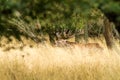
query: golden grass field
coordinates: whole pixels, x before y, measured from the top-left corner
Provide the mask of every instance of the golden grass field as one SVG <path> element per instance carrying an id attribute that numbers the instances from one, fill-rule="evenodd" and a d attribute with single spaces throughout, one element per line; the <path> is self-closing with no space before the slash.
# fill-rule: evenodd
<path id="1" fill-rule="evenodd" d="M 105 44 L 105 42 L 103 38 L 97 39 L 89 39 L 89 43 L 99 43 L 99 45 L 103 48 L 101 49 L 98 47 L 90 44 L 89 46 L 85 47 L 83 43 L 82 48 L 80 44 L 75 44 L 68 47 L 54 47 L 47 43 L 43 45 L 44 44 L 35 44 L 32 40 L 23 38 L 23 42 L 20 42 L 15 39 L 12 37 L 11 36 L 12 40 L 10 43 L 5 37 L 2 37 L 1 41 L 0 53 L 0 80 L 120 80 L 120 59 L 119 50 L 120 48 L 117 41 L 116 42 L 116 47 L 111 50 L 108 50 Z"/>

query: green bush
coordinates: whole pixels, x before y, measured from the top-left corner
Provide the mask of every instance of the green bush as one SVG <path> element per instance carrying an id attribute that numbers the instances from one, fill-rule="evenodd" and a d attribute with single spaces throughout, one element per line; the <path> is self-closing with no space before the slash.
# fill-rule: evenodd
<path id="1" fill-rule="evenodd" d="M 11 33 L 11 35 L 13 35 L 17 33 L 18 35 L 14 35 L 17 36 L 20 34 L 21 34 L 20 30 L 21 31 L 20 27 L 24 28 L 23 27 L 19 25 L 16 25 L 17 24 L 13 22 L 12 24 L 8 23 L 8 21 L 13 21 L 11 20 L 15 19 L 20 23 L 18 19 L 19 18 L 24 21 L 24 27 L 27 25 L 33 24 L 33 27 L 37 27 L 32 22 L 36 20 L 37 18 L 39 21 L 39 23 L 41 27 L 40 30 L 33 30 L 34 32 L 31 33 L 35 33 L 34 35 L 38 36 L 37 32 L 40 33 L 47 33 L 51 37 L 51 41 L 55 36 L 57 39 L 57 35 L 58 35 L 62 36 L 59 38 L 68 38 L 73 35 L 77 35 L 81 34 L 81 31 L 85 30 L 85 34 L 86 33 L 88 34 L 84 36 L 97 36 L 102 33 L 102 29 L 103 25 L 100 21 L 100 23 L 97 21 L 101 20 L 104 15 L 103 13 L 104 12 L 106 14 L 113 13 L 118 16 L 116 17 L 115 18 L 115 22 L 118 27 L 119 25 L 120 18 L 119 20 L 120 14 L 119 16 L 120 10 L 120 3 L 119 1 L 109 0 L 99 0 L 101 1 L 95 0 L 69 0 L 71 1 L 65 0 L 24 0 L 1 0 L 0 3 L 0 23 L 0 31 L 1 35 L 9 35 L 6 33 Z M 28 33 L 30 33 L 32 30 L 30 29 L 29 30 L 28 32 L 27 32 L 23 30 L 23 34 L 28 36 L 30 37 Z M 102 12 L 100 10 L 104 11 Z M 27 28 L 32 28 L 30 27 L 29 27 Z M 109 15 L 108 17 L 110 17 Z M 19 26 L 19 29 L 18 27 Z"/>

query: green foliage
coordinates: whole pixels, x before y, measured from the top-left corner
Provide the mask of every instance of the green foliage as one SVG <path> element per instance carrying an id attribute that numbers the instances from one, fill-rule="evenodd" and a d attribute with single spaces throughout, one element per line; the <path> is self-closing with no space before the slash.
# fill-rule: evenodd
<path id="1" fill-rule="evenodd" d="M 59 38 L 68 38 L 72 36 L 77 34 L 81 34 L 81 30 L 82 32 L 86 27 L 88 32 L 87 34 L 89 34 L 88 36 L 98 35 L 102 33 L 102 25 L 103 27 L 102 20 L 103 15 L 104 17 L 103 11 L 105 13 L 109 13 L 113 12 L 116 16 L 117 14 L 116 20 L 115 20 L 117 24 L 119 23 L 120 19 L 119 20 L 120 14 L 120 3 L 119 1 L 117 2 L 113 0 L 72 0 L 31 0 L 8 0 L 1 0 L 0 3 L 0 26 L 0 31 L 1 35 L 4 31 L 7 35 L 6 30 L 8 33 L 10 29 L 12 33 L 19 31 L 19 32 L 27 35 L 30 35 L 31 33 L 35 33 L 34 35 L 39 36 L 35 34 L 37 33 L 35 29 L 34 31 L 35 26 L 33 22 L 31 21 L 35 21 L 37 18 L 39 21 L 39 23 L 41 26 L 40 32 L 49 34 L 49 36 L 56 37 L 58 38 L 58 35 L 62 37 Z M 11 25 L 7 22 L 8 20 L 13 21 Z M 22 28 L 24 32 L 20 32 L 21 30 Z M 32 29 L 30 26 L 31 23 L 32 23 L 32 27 Z M 18 18 L 23 19 L 19 21 Z M 31 28 L 27 30 L 26 32 L 26 28 L 27 28 Z M 98 9 L 101 9 L 103 12 L 102 12 Z M 25 25 L 21 25 L 22 22 Z M 13 27 L 15 28 L 17 28 L 13 30 Z M 18 27 L 14 27 L 15 25 Z M 16 21 L 18 22 L 15 22 Z"/>

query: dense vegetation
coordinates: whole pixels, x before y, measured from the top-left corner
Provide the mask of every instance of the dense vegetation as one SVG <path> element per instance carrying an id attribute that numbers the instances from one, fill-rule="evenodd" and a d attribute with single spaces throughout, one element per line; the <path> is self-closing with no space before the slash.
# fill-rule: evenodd
<path id="1" fill-rule="evenodd" d="M 117 26 L 116 27 L 118 30 L 120 26 L 120 1 L 118 0 L 73 0 L 28 0 L 0 0 L 0 33 L 1 37 L 3 35 L 9 37 L 10 35 L 14 35 L 16 38 L 20 40 L 20 35 L 24 35 L 38 42 L 39 41 L 43 40 L 45 34 L 48 34 L 51 42 L 55 42 L 55 40 L 62 39 L 67 39 L 73 36 L 75 36 L 76 41 L 80 42 L 79 41 L 80 36 L 83 35 L 86 40 L 88 36 L 98 36 L 104 32 L 103 28 L 105 24 L 103 23 L 105 15 L 106 16 L 107 16 L 109 20 L 114 22 L 113 26 Z"/>

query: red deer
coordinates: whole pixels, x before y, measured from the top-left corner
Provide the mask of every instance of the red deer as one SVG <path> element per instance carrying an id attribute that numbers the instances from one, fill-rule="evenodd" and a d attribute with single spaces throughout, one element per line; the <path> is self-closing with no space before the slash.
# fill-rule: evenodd
<path id="1" fill-rule="evenodd" d="M 72 45 L 73 47 L 76 46 L 80 47 L 81 48 L 87 48 L 91 49 L 94 48 L 99 49 L 103 49 L 100 45 L 99 43 L 82 43 L 70 42 L 66 40 L 58 40 L 60 41 L 56 41 L 56 46 L 61 47 L 66 46 L 70 47 L 69 46 L 71 47 Z"/>
<path id="2" fill-rule="evenodd" d="M 99 49 L 103 50 L 102 45 L 101 47 L 99 43 L 82 43 L 78 45 L 82 48 L 84 48 L 82 47 L 91 49 L 94 48 L 92 49 L 96 48 L 94 49 Z"/>

